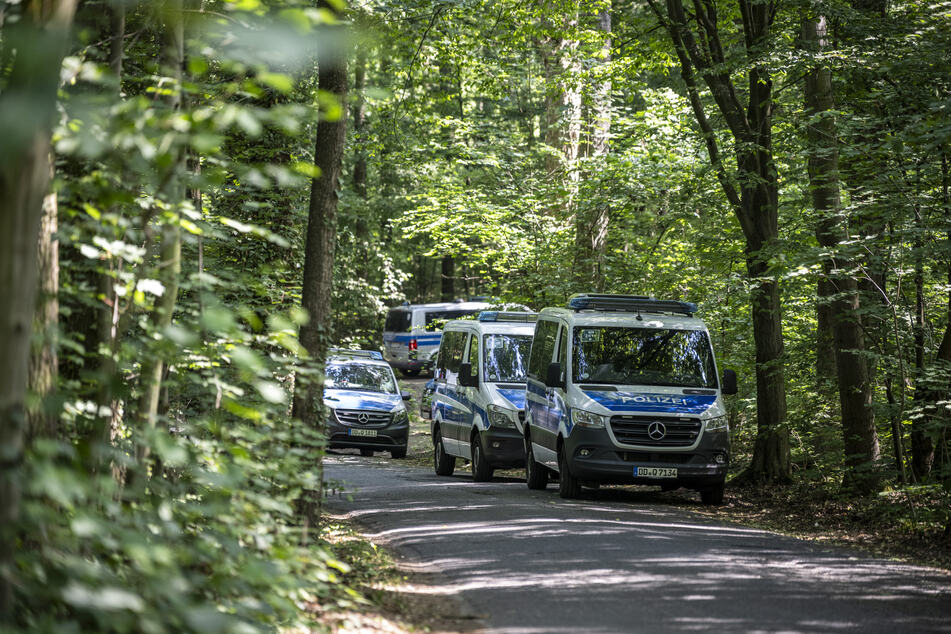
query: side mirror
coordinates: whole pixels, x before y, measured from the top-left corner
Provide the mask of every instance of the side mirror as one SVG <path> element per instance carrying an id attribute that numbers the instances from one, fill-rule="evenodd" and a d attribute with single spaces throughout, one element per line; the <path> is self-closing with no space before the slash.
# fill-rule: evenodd
<path id="1" fill-rule="evenodd" d="M 410 392 L 403 391 L 402 393 L 401 391 L 401 397 L 403 401 L 409 401 L 413 398 Z"/>
<path id="2" fill-rule="evenodd" d="M 546 386 L 554 388 L 560 388 L 564 389 L 566 387 L 564 379 L 562 377 L 562 368 L 560 363 L 553 362 L 548 365 L 545 382 Z"/>
<path id="3" fill-rule="evenodd" d="M 473 373 L 472 363 L 462 363 L 459 368 L 458 381 L 461 386 L 470 387 L 478 387 L 479 384 L 478 379 L 478 375 Z"/>
<path id="4" fill-rule="evenodd" d="M 721 392 L 725 395 L 734 395 L 738 392 L 736 372 L 730 369 L 725 369 L 723 373 L 721 384 Z"/>

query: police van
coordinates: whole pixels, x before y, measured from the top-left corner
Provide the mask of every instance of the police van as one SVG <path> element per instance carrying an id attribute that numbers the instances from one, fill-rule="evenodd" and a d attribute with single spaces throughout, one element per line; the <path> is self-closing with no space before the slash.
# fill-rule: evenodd
<path id="1" fill-rule="evenodd" d="M 517 425 L 524 411 L 526 364 L 534 330 L 535 313 L 485 311 L 475 320 L 457 320 L 448 323 L 444 330 L 435 369 L 435 389 L 433 396 L 431 431 L 434 447 L 434 468 L 436 474 L 449 476 L 453 473 L 457 458 L 470 459 L 473 479 L 477 481 L 489 481 L 496 468 L 522 466 L 524 462 L 524 446 Z"/>
<path id="2" fill-rule="evenodd" d="M 527 370 L 525 423 L 521 427 L 526 449 L 526 481 L 530 489 L 545 489 L 551 472 L 557 472 L 561 498 L 579 497 L 582 486 L 596 486 L 603 483 L 658 485 L 666 490 L 684 487 L 699 491 L 704 504 L 721 504 L 729 461 L 729 432 L 723 395 L 736 393 L 736 374 L 727 369 L 720 380 L 707 328 L 697 314 L 696 304 L 659 300 L 643 296 L 582 294 L 571 297 L 566 308 L 545 308 L 538 315 Z"/>
<path id="3" fill-rule="evenodd" d="M 442 325 L 447 321 L 473 315 L 489 308 L 493 305 L 485 301 L 469 301 L 457 300 L 453 302 L 418 304 L 405 303 L 389 310 L 385 322 L 383 335 L 385 360 L 394 368 L 401 370 L 406 374 L 412 376 L 424 369 L 430 369 L 433 355 L 439 349 Z"/>
<path id="4" fill-rule="evenodd" d="M 373 456 L 375 451 L 388 451 L 394 459 L 404 458 L 407 453 L 409 430 L 409 418 L 405 402 L 411 399 L 410 393 L 400 391 L 395 375 L 379 351 L 338 349 L 333 347 L 326 358 L 323 403 L 329 409 L 328 426 L 328 447 L 333 448 L 348 448 L 359 449 L 362 456 Z"/>

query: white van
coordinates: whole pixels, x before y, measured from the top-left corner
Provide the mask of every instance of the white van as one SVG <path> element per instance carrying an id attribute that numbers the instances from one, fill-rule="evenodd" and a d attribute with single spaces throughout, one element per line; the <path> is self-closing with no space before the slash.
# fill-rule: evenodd
<path id="1" fill-rule="evenodd" d="M 471 460 L 473 480 L 488 481 L 496 468 L 519 467 L 524 464 L 524 445 L 517 425 L 524 413 L 526 364 L 534 330 L 535 313 L 486 311 L 481 313 L 477 320 L 458 320 L 450 322 L 445 327 L 435 370 L 435 386 L 431 415 L 431 429 L 434 448 L 434 468 L 437 475 L 452 475 L 457 457 Z"/>
<path id="2" fill-rule="evenodd" d="M 596 486 L 602 483 L 659 485 L 665 490 L 683 487 L 699 490 L 703 504 L 721 504 L 729 461 L 728 416 L 721 396 L 736 393 L 736 374 L 726 369 L 721 383 L 706 326 L 696 315 L 697 306 L 686 302 L 657 300 L 643 296 L 582 294 L 571 297 L 567 308 L 545 308 L 538 315 L 527 371 L 525 424 L 520 427 L 526 447 L 526 480 L 530 489 L 545 489 L 551 472 L 558 472 L 561 498 L 579 497 L 582 486 Z"/>
<path id="3" fill-rule="evenodd" d="M 469 301 L 457 300 L 453 302 L 422 304 L 405 304 L 390 309 L 386 318 L 383 335 L 385 360 L 394 368 L 402 370 L 406 375 L 414 375 L 425 369 L 430 369 L 433 355 L 439 349 L 442 325 L 447 321 L 476 314 L 490 308 L 492 304 L 482 301 Z"/>

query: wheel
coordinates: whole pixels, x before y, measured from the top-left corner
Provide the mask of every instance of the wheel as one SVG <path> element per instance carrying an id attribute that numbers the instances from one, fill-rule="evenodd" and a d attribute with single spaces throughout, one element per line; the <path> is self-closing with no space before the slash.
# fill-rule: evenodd
<path id="1" fill-rule="evenodd" d="M 456 461 L 455 457 L 446 453 L 442 441 L 440 432 L 437 430 L 434 437 L 434 470 L 437 475 L 447 476 L 452 475 L 454 470 Z"/>
<path id="2" fill-rule="evenodd" d="M 489 481 L 493 478 L 494 469 L 485 458 L 484 452 L 481 446 L 481 442 L 478 434 L 473 434 L 470 445 L 472 458 L 471 465 L 473 480 L 477 482 L 484 482 Z"/>
<path id="3" fill-rule="evenodd" d="M 548 469 L 536 462 L 533 451 L 530 439 L 526 439 L 526 482 L 529 489 L 538 490 L 543 490 L 547 487 L 548 479 Z"/>
<path id="4" fill-rule="evenodd" d="M 563 448 L 558 454 L 559 472 L 559 494 L 562 499 L 574 499 L 580 497 L 581 491 L 581 482 L 571 474 L 569 469 Z"/>
<path id="5" fill-rule="evenodd" d="M 407 453 L 407 447 L 406 446 L 390 450 L 391 457 L 394 459 L 402 459 L 406 457 Z"/>
<path id="6" fill-rule="evenodd" d="M 361 448 L 360 451 L 360 455 L 364 457 L 372 457 L 374 454 L 374 450 Z"/>
<path id="7" fill-rule="evenodd" d="M 717 506 L 723 503 L 725 484 L 721 482 L 713 487 L 706 489 L 700 491 L 702 505 L 712 505 Z"/>

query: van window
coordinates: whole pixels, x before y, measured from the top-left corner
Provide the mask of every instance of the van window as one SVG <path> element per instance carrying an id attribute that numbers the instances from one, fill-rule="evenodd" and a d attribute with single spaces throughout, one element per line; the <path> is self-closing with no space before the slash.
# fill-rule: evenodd
<path id="1" fill-rule="evenodd" d="M 479 337 L 476 335 L 472 335 L 469 340 L 468 355 L 468 361 L 471 365 L 471 376 L 479 376 L 479 367 L 480 363 L 479 358 Z"/>
<path id="2" fill-rule="evenodd" d="M 704 331 L 621 327 L 575 327 L 573 335 L 573 381 L 606 384 L 647 385 L 707 388 L 716 389 L 718 385 L 709 338 Z"/>
<path id="3" fill-rule="evenodd" d="M 443 339 L 448 339 L 439 360 L 441 365 L 451 373 L 457 373 L 462 360 L 464 349 L 466 334 L 465 332 L 452 331 L 444 334 Z"/>
<path id="4" fill-rule="evenodd" d="M 552 321 L 538 320 L 530 353 L 528 369 L 528 376 L 537 380 L 544 381 L 548 365 L 552 361 L 558 324 Z"/>
<path id="5" fill-rule="evenodd" d="M 465 317 L 480 312 L 480 310 L 447 310 L 428 312 L 425 313 L 425 318 L 426 330 L 431 332 L 442 329 L 446 321 Z"/>
<path id="6" fill-rule="evenodd" d="M 483 338 L 485 365 L 485 380 L 492 382 L 524 382 L 526 375 L 526 367 L 528 356 L 532 343 L 532 337 L 528 335 L 494 334 L 486 334 Z"/>
<path id="7" fill-rule="evenodd" d="M 412 312 L 402 309 L 393 309 L 388 312 L 385 322 L 384 331 L 391 332 L 410 332 Z"/>

